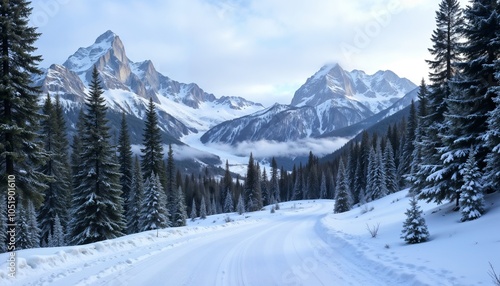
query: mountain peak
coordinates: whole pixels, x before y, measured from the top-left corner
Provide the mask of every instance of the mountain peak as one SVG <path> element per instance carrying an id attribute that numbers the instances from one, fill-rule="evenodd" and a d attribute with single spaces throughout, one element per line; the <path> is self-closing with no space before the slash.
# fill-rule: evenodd
<path id="1" fill-rule="evenodd" d="M 107 30 L 106 32 L 101 35 L 96 39 L 95 44 L 103 43 L 108 42 L 112 43 L 111 42 L 116 38 L 119 38 L 115 33 L 110 30 Z"/>

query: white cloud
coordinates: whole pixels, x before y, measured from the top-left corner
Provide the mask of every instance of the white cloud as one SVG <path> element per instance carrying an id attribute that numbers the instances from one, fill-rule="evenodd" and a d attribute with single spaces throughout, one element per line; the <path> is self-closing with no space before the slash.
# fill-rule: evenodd
<path id="1" fill-rule="evenodd" d="M 252 153 L 255 158 L 286 157 L 307 156 L 311 150 L 315 156 L 323 156 L 332 153 L 341 147 L 351 139 L 349 138 L 323 138 L 321 139 L 309 138 L 290 142 L 280 142 L 264 140 L 253 142 L 247 141 L 239 143 L 236 146 L 223 144 L 207 144 L 211 148 L 216 149 L 239 156 L 245 157 Z"/>

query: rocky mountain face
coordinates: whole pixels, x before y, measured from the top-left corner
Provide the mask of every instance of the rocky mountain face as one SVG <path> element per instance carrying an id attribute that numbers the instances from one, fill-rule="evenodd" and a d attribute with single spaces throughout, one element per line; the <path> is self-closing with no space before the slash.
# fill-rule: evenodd
<path id="1" fill-rule="evenodd" d="M 61 65 L 55 64 L 46 69 L 43 75 L 35 79 L 35 83 L 41 85 L 44 92 L 52 95 L 59 94 L 68 110 L 75 110 L 81 108 L 91 77 L 92 70 L 95 65 L 99 71 L 108 105 L 112 113 L 119 113 L 124 112 L 142 121 L 146 108 L 147 102 L 151 97 L 156 104 L 161 127 L 168 136 L 177 139 L 189 134 L 205 131 L 211 127 L 226 120 L 236 118 L 265 108 L 260 104 L 252 102 L 239 97 L 224 97 L 218 98 L 212 94 L 206 92 L 194 83 L 187 84 L 178 82 L 158 72 L 151 61 L 133 62 L 127 57 L 123 43 L 118 36 L 111 31 L 107 31 L 96 39 L 95 43 L 85 48 L 80 48 Z"/>
<path id="2" fill-rule="evenodd" d="M 391 71 L 380 71 L 372 75 L 368 75 L 362 71 L 356 70 L 348 73 L 337 64 L 324 66 L 301 86 L 295 93 L 290 105 L 276 105 L 263 111 L 219 124 L 208 131 L 201 137 L 203 143 L 217 143 L 234 144 L 245 141 L 272 140 L 283 142 L 310 137 L 318 137 L 360 122 L 372 117 L 377 118 L 390 115 L 411 103 L 405 95 L 418 87 L 407 79 L 399 77 Z"/>

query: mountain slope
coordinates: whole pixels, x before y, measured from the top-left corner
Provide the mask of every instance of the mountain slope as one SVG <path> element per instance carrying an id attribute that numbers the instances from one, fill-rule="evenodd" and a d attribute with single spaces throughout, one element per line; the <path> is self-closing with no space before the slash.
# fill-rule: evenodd
<path id="1" fill-rule="evenodd" d="M 202 143 L 214 143 L 235 144 L 246 141 L 271 140 L 282 142 L 296 140 L 311 137 L 318 137 L 372 118 L 370 122 L 375 123 L 384 117 L 394 113 L 410 103 L 406 98 L 412 97 L 408 93 L 415 89 L 415 85 L 405 78 L 400 78 L 391 71 L 380 71 L 370 76 L 358 70 L 348 73 L 337 64 L 324 66 L 303 85 L 296 92 L 290 105 L 278 105 L 268 108 L 266 112 L 258 112 L 247 116 L 222 123 L 212 128 L 201 137 Z"/>
<path id="2" fill-rule="evenodd" d="M 111 31 L 108 31 L 98 37 L 92 45 L 84 48 L 80 48 L 61 65 L 52 65 L 44 71 L 43 75 L 35 79 L 35 83 L 41 85 L 44 92 L 52 95 L 59 94 L 64 102 L 67 109 L 79 109 L 82 105 L 94 64 L 99 71 L 109 108 L 118 113 L 124 112 L 142 120 L 144 116 L 148 98 L 152 98 L 157 105 L 160 127 L 170 136 L 177 139 L 189 134 L 204 131 L 220 122 L 238 117 L 263 109 L 262 105 L 237 97 L 225 97 L 217 98 L 212 94 L 205 92 L 197 85 L 193 83 L 187 84 L 178 82 L 158 72 L 151 61 L 133 62 L 127 57 L 123 43 L 118 36 Z"/>

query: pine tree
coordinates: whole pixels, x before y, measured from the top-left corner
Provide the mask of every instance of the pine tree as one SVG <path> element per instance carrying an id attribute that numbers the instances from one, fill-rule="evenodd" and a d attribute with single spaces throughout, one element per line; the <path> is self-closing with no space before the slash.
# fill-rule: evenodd
<path id="1" fill-rule="evenodd" d="M 176 227 L 185 226 L 186 226 L 187 214 L 185 200 L 181 185 L 177 189 L 176 193 L 174 195 L 174 200 L 175 210 L 173 214 L 172 215 L 172 226 Z"/>
<path id="2" fill-rule="evenodd" d="M 327 197 L 327 192 L 326 177 L 324 172 L 322 172 L 320 188 L 320 199 L 326 199 Z"/>
<path id="3" fill-rule="evenodd" d="M 445 199 L 450 198 L 450 190 L 451 174 L 443 165 L 442 155 L 444 151 L 443 139 L 448 132 L 444 116 L 448 108 L 448 104 L 452 93 L 452 83 L 457 75 L 457 63 L 461 60 L 460 51 L 462 32 L 464 23 L 461 10 L 457 0 L 443 0 L 439 6 L 439 10 L 436 13 L 436 28 L 432 36 L 433 47 L 429 50 L 435 59 L 427 61 L 431 70 L 429 75 L 430 81 L 430 89 L 427 93 L 428 97 L 426 115 L 420 117 L 420 131 L 418 144 L 421 148 L 419 163 L 414 180 L 415 185 L 411 192 L 419 193 L 419 197 L 431 201 L 435 201 L 439 203 Z"/>
<path id="4" fill-rule="evenodd" d="M 254 163 L 253 155 L 251 152 L 247 169 L 247 176 L 245 180 L 245 201 L 247 205 L 246 208 L 249 211 L 256 211 L 262 209 L 262 196 L 260 187 L 258 167 Z"/>
<path id="5" fill-rule="evenodd" d="M 163 156 L 164 158 L 161 131 L 158 125 L 158 118 L 155 110 L 155 106 L 152 98 L 150 98 L 149 104 L 146 113 L 145 126 L 143 134 L 143 147 L 140 151 L 144 154 L 141 157 L 142 161 L 142 165 L 141 165 L 144 177 L 148 178 L 153 171 L 156 174 L 161 174 L 163 171 Z"/>
<path id="6" fill-rule="evenodd" d="M 152 172 L 147 180 L 146 180 L 144 188 L 144 197 L 143 197 L 139 223 L 139 230 L 144 231 L 165 228 L 170 226 L 169 216 L 167 208 L 165 207 L 166 201 L 165 195 L 161 184 L 159 181 L 159 176 Z"/>
<path id="7" fill-rule="evenodd" d="M 268 181 L 266 169 L 264 168 L 261 175 L 260 184 L 262 195 L 262 199 L 263 205 L 267 205 L 271 204 L 273 199 L 271 196 L 271 194 Z"/>
<path id="8" fill-rule="evenodd" d="M 270 193 L 276 202 L 280 202 L 280 188 L 278 176 L 278 166 L 276 161 L 274 157 L 273 157 L 271 161 L 271 176 L 269 185 L 270 187 Z"/>
<path id="9" fill-rule="evenodd" d="M 419 194 L 427 178 L 427 167 L 423 168 L 424 164 L 423 158 L 424 154 L 431 154 L 435 152 L 426 147 L 424 140 L 427 135 L 427 130 L 429 125 L 427 122 L 427 112 L 428 106 L 427 102 L 428 92 L 427 86 L 423 78 L 419 88 L 418 96 L 419 100 L 419 105 L 417 113 L 418 121 L 417 127 L 415 131 L 414 149 L 411 159 L 410 173 L 405 178 L 411 184 L 410 189 L 410 193 L 414 195 Z"/>
<path id="10" fill-rule="evenodd" d="M 428 240 L 429 234 L 425 220 L 422 216 L 422 212 L 418 204 L 416 197 L 412 197 L 410 200 L 410 208 L 405 213 L 407 217 L 403 225 L 403 229 L 401 234 L 401 238 L 407 243 L 412 244 L 424 242 Z"/>
<path id="11" fill-rule="evenodd" d="M 16 250 L 28 249 L 34 247 L 30 239 L 30 231 L 27 212 L 25 208 L 22 203 L 23 202 L 18 202 L 16 210 L 17 213 L 15 214 L 19 216 L 18 222 L 16 226 Z"/>
<path id="12" fill-rule="evenodd" d="M 74 177 L 79 171 L 79 167 L 82 162 L 81 156 L 82 152 L 82 147 L 81 136 L 84 132 L 84 117 L 85 115 L 83 109 L 79 110 L 78 118 L 76 124 L 76 133 L 72 139 L 71 150 L 70 161 L 72 173 Z M 79 186 L 73 180 L 73 189 Z"/>
<path id="13" fill-rule="evenodd" d="M 123 231 L 126 225 L 123 214 L 123 202 L 121 194 L 119 166 L 115 161 L 115 152 L 109 143 L 110 139 L 108 121 L 106 117 L 107 108 L 105 102 L 97 68 L 93 68 L 89 94 L 85 99 L 86 111 L 83 122 L 84 131 L 81 135 L 82 150 L 81 161 L 78 172 L 74 177 L 76 187 L 74 191 L 72 206 L 72 216 L 70 236 L 72 244 L 84 244 L 118 237 L 123 235 Z"/>
<path id="14" fill-rule="evenodd" d="M 480 171 L 484 171 L 486 157 L 489 151 L 483 140 L 487 130 L 487 122 L 488 116 L 495 107 L 493 99 L 497 96 L 493 89 L 500 84 L 495 78 L 495 63 L 500 55 L 500 42 L 497 38 L 500 30 L 500 6 L 497 1 L 487 0 L 473 1 L 465 10 L 465 22 L 463 34 L 466 41 L 461 50 L 465 60 L 457 65 L 461 72 L 459 77 L 455 80 L 453 86 L 455 90 L 447 101 L 448 109 L 445 115 L 445 128 L 442 136 L 444 145 L 442 151 L 443 168 L 437 172 L 446 174 L 449 179 L 449 186 L 446 192 L 446 199 L 455 198 L 458 206 L 461 193 L 460 189 L 464 179 L 461 173 L 467 160 L 470 150 L 474 152 Z"/>
<path id="15" fill-rule="evenodd" d="M 176 191 L 175 168 L 175 164 L 173 156 L 173 149 L 170 143 L 167 155 L 167 164 L 165 169 L 166 173 L 166 187 L 165 191 L 167 196 L 167 206 L 169 213 L 173 214 L 176 210 L 176 204 L 175 199 Z M 173 221 L 175 225 L 175 220 L 173 220 Z"/>
<path id="16" fill-rule="evenodd" d="M 207 215 L 207 211 L 205 197 L 206 196 L 202 196 L 202 198 L 200 204 L 200 218 L 202 219 L 206 219 Z"/>
<path id="17" fill-rule="evenodd" d="M 350 210 L 352 205 L 352 197 L 349 190 L 347 176 L 347 172 L 344 166 L 343 160 L 340 160 L 338 169 L 337 178 L 337 183 L 334 210 L 335 213 L 340 213 L 345 212 Z"/>
<path id="18" fill-rule="evenodd" d="M 125 113 L 122 113 L 121 126 L 119 134 L 117 150 L 119 154 L 118 155 L 118 162 L 120 165 L 120 171 L 121 175 L 120 180 L 120 184 L 122 187 L 122 197 L 125 204 L 124 210 L 126 214 L 129 213 L 128 208 L 129 203 L 128 201 L 131 196 L 132 178 L 133 167 L 132 162 L 132 153 L 130 140 L 129 136 L 128 125 L 126 119 Z M 127 221 L 131 218 L 126 215 Z"/>
<path id="19" fill-rule="evenodd" d="M 191 221 L 195 221 L 195 220 L 197 216 L 196 209 L 196 205 L 194 197 L 192 201 L 191 211 L 190 215 Z"/>
<path id="20" fill-rule="evenodd" d="M 127 233 L 130 234 L 136 233 L 140 231 L 139 225 L 140 219 L 140 214 L 142 210 L 142 204 L 144 197 L 144 181 L 140 164 L 139 160 L 136 155 L 134 162 L 134 166 L 132 176 L 132 181 L 130 190 L 129 197 L 126 202 L 127 204 L 126 212 L 127 222 Z"/>
<path id="21" fill-rule="evenodd" d="M 65 240 L 66 235 L 65 234 L 63 227 L 59 218 L 60 217 L 56 215 L 55 219 L 54 220 L 54 227 L 52 232 L 50 233 L 48 241 L 48 246 L 51 247 L 55 247 L 64 246 L 66 245 Z"/>
<path id="22" fill-rule="evenodd" d="M 227 160 L 226 159 L 226 164 L 224 176 L 222 181 L 222 185 L 221 190 L 226 191 L 230 194 L 233 194 L 234 191 L 233 182 L 229 168 L 229 164 Z M 227 200 L 226 199 L 224 196 L 227 193 L 221 192 L 221 196 L 222 194 L 223 196 L 221 199 L 223 201 Z"/>
<path id="23" fill-rule="evenodd" d="M 232 195 L 228 189 L 226 195 L 226 196 L 224 204 L 224 209 L 222 210 L 226 213 L 230 213 L 234 211 L 234 207 Z"/>
<path id="24" fill-rule="evenodd" d="M 461 195 L 460 200 L 460 204 L 462 216 L 461 220 L 466 221 L 473 220 L 481 217 L 485 210 L 484 205 L 483 190 L 482 175 L 475 159 L 474 153 L 471 149 L 466 163 L 461 171 L 464 182 L 460 189 Z"/>
<path id="25" fill-rule="evenodd" d="M 0 165 L 3 169 L 0 173 L 0 181 L 7 182 L 8 175 L 14 175 L 16 179 L 16 192 L 19 198 L 24 199 L 25 203 L 32 201 L 38 208 L 43 201 L 43 192 L 47 187 L 46 183 L 49 178 L 38 169 L 43 164 L 47 157 L 43 149 L 42 142 L 38 139 L 39 123 L 41 116 L 39 112 L 38 99 L 40 88 L 33 83 L 34 76 L 43 74 L 37 66 L 41 59 L 39 55 L 33 55 L 36 49 L 35 44 L 40 34 L 36 32 L 36 27 L 29 27 L 29 20 L 32 10 L 29 6 L 29 2 L 25 0 L 0 1 L 0 31 L 1 35 L 0 50 L 0 137 L 3 141 L 0 145 Z M 7 194 L 7 184 L 3 182 L 0 186 L 0 194 Z"/>
<path id="26" fill-rule="evenodd" d="M 373 147 L 370 151 L 369 161 L 368 168 L 368 182 L 367 191 L 366 195 L 367 201 L 372 201 L 383 197 L 387 195 L 387 190 L 385 174 L 382 161 L 382 156 L 379 143 L 377 143 L 375 150 Z"/>
<path id="27" fill-rule="evenodd" d="M 384 169 L 386 182 L 385 184 L 387 189 L 388 194 L 391 194 L 396 192 L 399 191 L 397 181 L 397 173 L 392 145 L 389 140 L 387 143 L 384 151 L 383 160 Z"/>
<path id="28" fill-rule="evenodd" d="M 56 216 L 63 219 L 62 223 L 66 226 L 68 219 L 68 206 L 70 203 L 70 195 L 71 185 L 68 159 L 67 155 L 68 143 L 65 136 L 65 123 L 58 97 L 56 99 L 56 106 L 52 105 L 52 100 L 48 94 L 42 110 L 44 117 L 41 123 L 43 138 L 44 148 L 49 158 L 41 168 L 41 172 L 50 177 L 50 181 L 47 183 L 48 187 L 45 191 L 45 198 L 39 212 L 39 219 L 41 242 L 42 246 L 48 244 L 48 236 L 53 230 Z"/>
<path id="29" fill-rule="evenodd" d="M 413 99 L 410 106 L 410 115 L 409 113 L 406 129 L 406 134 L 405 138 L 406 138 L 405 144 L 403 149 L 402 160 L 403 161 L 399 163 L 402 164 L 401 168 L 403 176 L 408 176 L 411 172 L 412 155 L 414 151 L 414 144 L 416 136 L 416 130 L 418 126 L 418 119 L 417 112 Z"/>
<path id="30" fill-rule="evenodd" d="M 487 186 L 493 189 L 499 190 L 500 182 L 500 131 L 497 126 L 500 126 L 500 96 L 497 96 L 494 100 L 496 104 L 496 108 L 491 112 L 488 121 L 488 130 L 485 137 L 486 144 L 491 151 L 487 156 L 487 166 L 484 177 L 484 181 L 487 182 Z M 499 72 L 497 72 L 497 78 L 500 82 L 500 66 L 499 68 Z M 497 89 L 497 94 L 500 94 L 500 88 Z"/>
<path id="31" fill-rule="evenodd" d="M 242 195 L 240 195 L 238 201 L 237 205 L 236 210 L 237 211 L 239 215 L 241 215 L 246 212 L 245 208 L 245 204 L 244 199 Z"/>

